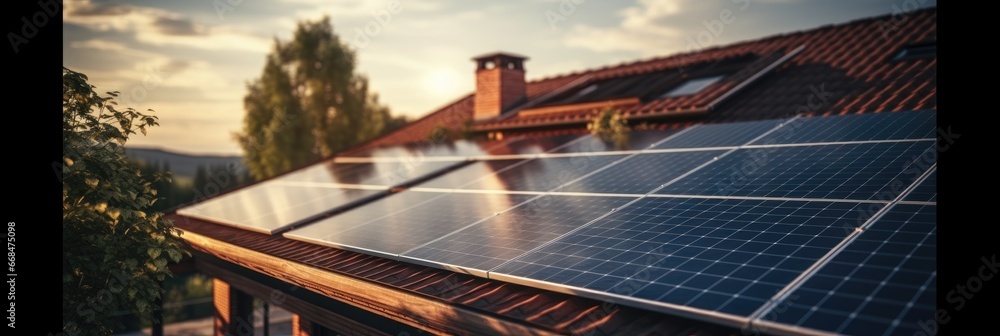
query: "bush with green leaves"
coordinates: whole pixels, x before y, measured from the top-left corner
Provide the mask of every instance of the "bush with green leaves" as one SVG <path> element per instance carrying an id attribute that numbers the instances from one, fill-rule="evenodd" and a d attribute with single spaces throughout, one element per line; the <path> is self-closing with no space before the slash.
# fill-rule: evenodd
<path id="1" fill-rule="evenodd" d="M 628 125 L 627 120 L 621 111 L 613 108 L 608 107 L 596 111 L 587 125 L 587 129 L 594 135 L 599 137 L 604 141 L 613 144 L 620 149 L 627 147 L 628 135 L 630 129 Z"/>
<path id="2" fill-rule="evenodd" d="M 130 135 L 140 132 L 146 134 L 147 128 L 158 125 L 156 116 L 141 113 L 132 108 L 118 108 L 114 99 L 119 93 L 110 91 L 106 97 L 99 96 L 84 74 L 63 68 L 63 160 L 61 173 L 63 208 L 63 276 L 63 329 L 69 335 L 107 335 L 116 328 L 111 317 L 118 311 L 128 311 L 155 321 L 158 309 L 154 303 L 164 294 L 159 282 L 171 275 L 167 263 L 178 262 L 186 253 L 178 231 L 171 222 L 148 210 L 158 199 L 150 184 L 170 177 L 161 175 L 143 176 L 137 168 L 128 164 L 124 146 Z"/>

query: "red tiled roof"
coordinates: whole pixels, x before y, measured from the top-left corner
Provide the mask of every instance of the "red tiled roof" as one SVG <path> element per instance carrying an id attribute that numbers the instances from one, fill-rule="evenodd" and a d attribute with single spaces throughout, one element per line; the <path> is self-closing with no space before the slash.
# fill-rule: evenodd
<path id="1" fill-rule="evenodd" d="M 915 11 L 894 30 L 884 32 L 882 26 L 889 16 L 871 18 L 697 51 L 572 73 L 529 82 L 527 88 L 529 102 L 585 76 L 591 76 L 587 81 L 681 68 L 692 64 L 718 61 L 730 57 L 753 54 L 763 58 L 789 52 L 802 45 L 804 49 L 763 77 L 709 112 L 703 120 L 708 122 L 749 120 L 781 117 L 800 112 L 808 115 L 846 114 L 925 109 L 936 109 L 936 57 L 892 62 L 888 60 L 906 44 L 936 39 L 936 7 Z M 363 148 L 401 144 L 423 140 L 436 125 L 457 129 L 472 116 L 472 94 L 393 133 L 362 145 Z M 652 100 L 623 110 L 630 118 L 655 115 L 663 122 L 670 122 L 669 112 L 704 107 L 752 74 L 746 73 L 733 75 L 693 95 Z M 592 110 L 576 110 L 540 115 L 521 115 L 475 124 L 477 130 L 552 126 L 556 124 L 578 124 L 586 122 Z M 815 91 L 827 99 L 810 110 L 808 103 Z M 451 125 L 441 120 L 459 120 Z"/>

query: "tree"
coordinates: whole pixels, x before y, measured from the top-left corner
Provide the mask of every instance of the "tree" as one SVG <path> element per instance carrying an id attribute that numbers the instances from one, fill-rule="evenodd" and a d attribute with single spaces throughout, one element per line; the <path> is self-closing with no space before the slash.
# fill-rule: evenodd
<path id="1" fill-rule="evenodd" d="M 154 301 L 163 293 L 159 283 L 169 275 L 168 262 L 178 262 L 187 252 L 182 249 L 183 241 L 171 222 L 148 210 L 158 199 L 150 184 L 167 177 L 162 175 L 146 176 L 128 162 L 123 148 L 129 137 L 137 131 L 146 134 L 147 128 L 158 125 L 156 117 L 138 112 L 131 108 L 118 110 L 114 99 L 119 93 L 110 91 L 108 97 L 98 96 L 84 74 L 63 68 L 63 142 L 64 160 L 62 169 L 63 189 L 63 328 L 68 334 L 105 335 L 113 332 L 112 317 L 116 311 L 125 310 L 156 320 Z"/>
<path id="2" fill-rule="evenodd" d="M 331 155 L 358 143 L 382 134 L 387 125 L 394 126 L 401 121 L 391 117 L 389 109 L 379 103 L 377 94 L 369 92 L 368 78 L 355 72 L 355 52 L 335 35 L 327 16 L 318 21 L 299 23 L 290 42 L 275 40 L 272 50 L 267 56 L 261 77 L 247 84 L 248 92 L 244 99 L 245 116 L 243 130 L 235 136 L 244 151 L 244 159 L 252 175 L 258 179 L 267 178 Z"/>

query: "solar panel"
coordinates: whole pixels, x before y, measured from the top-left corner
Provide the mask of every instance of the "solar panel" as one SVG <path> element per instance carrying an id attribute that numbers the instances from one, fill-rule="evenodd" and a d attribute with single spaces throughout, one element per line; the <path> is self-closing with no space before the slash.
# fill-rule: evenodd
<path id="1" fill-rule="evenodd" d="M 478 180 L 482 178 L 487 178 L 492 181 L 490 177 L 499 172 L 501 172 L 516 164 L 524 163 L 527 159 L 508 159 L 504 160 L 490 160 L 478 161 L 444 175 L 418 185 L 418 187 L 427 188 L 446 188 L 450 189 L 460 187 Z M 505 190 L 504 185 L 497 185 L 483 187 L 479 189 Z M 486 182 L 477 183 L 478 186 L 484 186 Z"/>
<path id="2" fill-rule="evenodd" d="M 443 170 L 468 163 L 463 160 L 444 161 L 426 160 L 415 158 L 412 160 L 364 162 L 344 162 L 328 161 L 295 171 L 279 177 L 273 180 L 288 185 L 342 184 L 355 184 L 384 186 L 389 187 L 407 183 L 415 179 L 434 174 Z"/>
<path id="3" fill-rule="evenodd" d="M 359 250 L 366 253 L 376 253 L 386 256 L 394 256 L 441 237 L 521 203 L 533 197 L 529 195 L 431 193 L 404 191 L 354 209 L 341 215 L 334 216 L 299 229 L 284 233 L 286 237 L 342 248 Z"/>
<path id="4" fill-rule="evenodd" d="M 921 156 L 934 149 L 934 141 L 877 143 L 756 148 L 738 150 L 656 192 L 660 194 L 679 195 L 709 195 L 868 200 L 892 200 L 926 170 L 920 168 Z"/>
<path id="5" fill-rule="evenodd" d="M 603 140 L 600 136 L 592 135 L 585 135 L 582 140 L 553 152 L 558 153 L 604 152 L 605 151 L 628 150 L 640 150 L 649 148 L 654 144 L 667 138 L 672 135 L 678 133 L 681 129 L 669 129 L 667 130 L 634 130 L 627 133 L 627 141 L 621 144 L 615 144 L 612 140 L 611 142 Z"/>
<path id="6" fill-rule="evenodd" d="M 567 147 L 581 139 L 582 135 L 576 134 L 569 135 L 561 135 L 545 137 L 526 137 L 512 138 L 499 145 L 488 148 L 488 154 L 493 155 L 515 155 L 536 154 L 545 153 L 563 147 Z"/>
<path id="7" fill-rule="evenodd" d="M 456 140 L 446 142 L 424 141 L 406 145 L 375 148 L 355 151 L 340 156 L 355 157 L 380 158 L 400 158 L 428 156 L 432 157 L 447 156 L 471 156 L 486 155 L 489 148 L 502 144 L 491 142 L 477 142 L 466 140 Z"/>
<path id="8" fill-rule="evenodd" d="M 656 149 L 714 147 L 741 146 L 777 127 L 777 126 L 787 119 L 774 119 L 770 120 L 717 124 L 704 124 L 695 126 L 676 136 L 655 146 Z"/>
<path id="9" fill-rule="evenodd" d="M 801 118 L 793 120 L 782 127 L 753 143 L 753 145 L 770 144 L 857 141 L 913 139 L 927 139 L 935 137 L 936 127 L 936 112 L 932 110 L 922 111 L 894 112 Z"/>
<path id="10" fill-rule="evenodd" d="M 929 174 L 927 178 L 914 188 L 903 200 L 907 201 L 937 202 L 937 193 L 936 170 Z"/>
<path id="11" fill-rule="evenodd" d="M 447 175 L 458 174 L 454 176 L 444 176 L 422 183 L 419 187 L 436 188 L 448 188 L 522 191 L 548 191 L 576 179 L 626 156 L 617 153 L 616 155 L 604 155 L 542 158 L 529 160 L 521 164 L 477 180 L 483 172 L 499 170 L 494 166 L 513 164 L 509 161 L 494 163 L 487 162 L 483 165 L 474 165 L 457 170 Z"/>
<path id="12" fill-rule="evenodd" d="M 272 234 L 276 231 L 305 221 L 315 216 L 354 204 L 385 192 L 376 190 L 346 189 L 310 187 L 286 186 L 266 182 L 261 184 L 251 186 L 178 210 L 178 214 L 225 224 L 248 230 Z"/>
<path id="13" fill-rule="evenodd" d="M 922 332 L 919 322 L 935 320 L 936 304 L 936 206 L 897 204 L 809 279 L 780 303 L 782 310 L 767 313 L 762 316 L 765 320 L 836 333 L 881 335 L 898 334 L 915 335 Z"/>
<path id="14" fill-rule="evenodd" d="M 722 150 L 715 151 L 698 151 L 690 152 L 638 154 L 628 158 L 594 174 L 555 190 L 559 192 L 618 193 L 623 194 L 644 194 L 678 177 L 696 167 L 709 162 L 715 157 L 726 151 Z"/>
<path id="15" fill-rule="evenodd" d="M 442 237 L 438 240 L 404 253 L 403 257 L 420 259 L 424 262 L 446 267 L 459 267 L 469 271 L 475 270 L 486 271 L 538 246 L 550 241 L 632 200 L 633 198 L 613 197 L 560 196 L 546 195 L 534 199 L 520 206 L 507 210 L 492 218 Z"/>
<path id="16" fill-rule="evenodd" d="M 751 313 L 847 236 L 841 225 L 858 222 L 857 211 L 863 204 L 851 203 L 647 197 L 616 211 L 606 217 L 491 271 L 490 277 L 502 280 L 540 284 L 548 288 L 565 286 L 652 302 L 632 301 L 631 304 L 662 311 L 676 305 L 741 316 Z"/>

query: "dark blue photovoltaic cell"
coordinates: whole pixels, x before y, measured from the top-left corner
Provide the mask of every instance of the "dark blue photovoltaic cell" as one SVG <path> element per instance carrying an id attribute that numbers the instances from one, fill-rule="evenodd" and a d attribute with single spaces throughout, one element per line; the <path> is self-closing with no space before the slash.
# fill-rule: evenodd
<path id="1" fill-rule="evenodd" d="M 398 254 L 446 235 L 534 197 L 529 195 L 427 193 L 404 191 L 301 228 L 284 234 L 286 237 L 338 247 L 355 247 L 392 255 Z"/>
<path id="2" fill-rule="evenodd" d="M 441 171 L 447 168 L 465 163 L 465 160 L 455 161 L 445 161 L 423 160 L 417 158 L 412 161 L 360 163 L 349 163 L 329 161 L 321 163 L 280 176 L 274 180 L 286 185 L 300 185 L 307 186 L 315 183 L 326 184 L 330 183 L 375 185 L 388 187 L 403 184 L 411 180 Z"/>
<path id="3" fill-rule="evenodd" d="M 494 165 L 503 165 L 508 163 L 495 163 L 485 162 L 487 167 L 480 165 L 473 165 L 454 171 L 444 176 L 421 183 L 418 187 L 439 188 L 449 188 L 520 191 L 548 191 L 587 174 L 626 156 L 627 155 L 596 155 L 592 156 L 558 157 L 532 159 L 506 170 L 480 179 L 476 179 L 482 172 L 499 170 Z M 446 176 L 459 173 L 459 177 Z"/>
<path id="4" fill-rule="evenodd" d="M 934 321 L 936 306 L 936 206 L 897 204 L 822 268 L 779 304 L 786 308 L 781 312 L 764 315 L 766 320 L 844 334 L 885 335 L 915 335 L 921 331 L 918 321 Z"/>
<path id="5" fill-rule="evenodd" d="M 190 206 L 177 210 L 178 214 L 226 224 L 249 230 L 271 234 L 275 231 L 285 227 L 381 193 L 386 191 L 312 187 L 284 186 L 267 181 Z"/>
<path id="6" fill-rule="evenodd" d="M 857 209 L 878 205 L 851 203 L 646 197 L 552 243 L 493 270 L 491 274 L 505 274 L 569 286 L 744 316 L 754 311 L 847 236 L 844 225 L 857 225 Z"/>
<path id="7" fill-rule="evenodd" d="M 795 143 L 882 140 L 917 139 L 927 139 L 935 137 L 936 127 L 936 111 L 932 110 L 925 111 L 891 112 L 851 115 L 800 118 L 787 123 L 780 128 L 761 139 L 755 141 L 752 145 Z"/>
<path id="8" fill-rule="evenodd" d="M 627 142 L 615 144 L 614 141 L 604 141 L 600 136 L 592 135 L 585 135 L 583 140 L 556 151 L 555 153 L 599 152 L 622 150 L 640 150 L 649 148 L 653 144 L 666 138 L 680 131 L 680 129 L 631 131 L 627 134 Z"/>
<path id="9" fill-rule="evenodd" d="M 937 201 L 937 192 L 936 188 L 937 184 L 936 179 L 936 169 L 923 181 L 908 194 L 904 199 L 906 201 L 912 201 L 935 202 Z"/>
<path id="10" fill-rule="evenodd" d="M 759 121 L 717 124 L 706 124 L 698 125 L 683 133 L 679 134 L 654 147 L 658 149 L 712 147 L 741 146 L 773 129 L 787 119 L 774 119 Z"/>
<path id="11" fill-rule="evenodd" d="M 480 223 L 471 226 L 439 240 L 404 254 L 404 256 L 427 260 L 444 265 L 450 265 L 486 271 L 558 237 L 632 200 L 633 198 L 613 197 L 559 196 L 546 195 Z"/>
<path id="12" fill-rule="evenodd" d="M 759 148 L 738 150 L 720 159 L 660 190 L 657 194 L 682 195 L 708 195 L 867 200 L 877 199 L 891 200 L 917 179 L 927 168 L 920 169 L 922 156 L 933 151 L 935 143 L 931 140 L 918 142 L 880 143 Z"/>
<path id="13" fill-rule="evenodd" d="M 635 155 L 613 165 L 608 168 L 558 189 L 554 191 L 563 192 L 613 193 L 630 194 L 645 194 L 662 185 L 701 165 L 711 161 L 714 157 L 725 152 L 723 149 L 715 151 L 700 151 L 690 152 L 641 154 Z"/>

